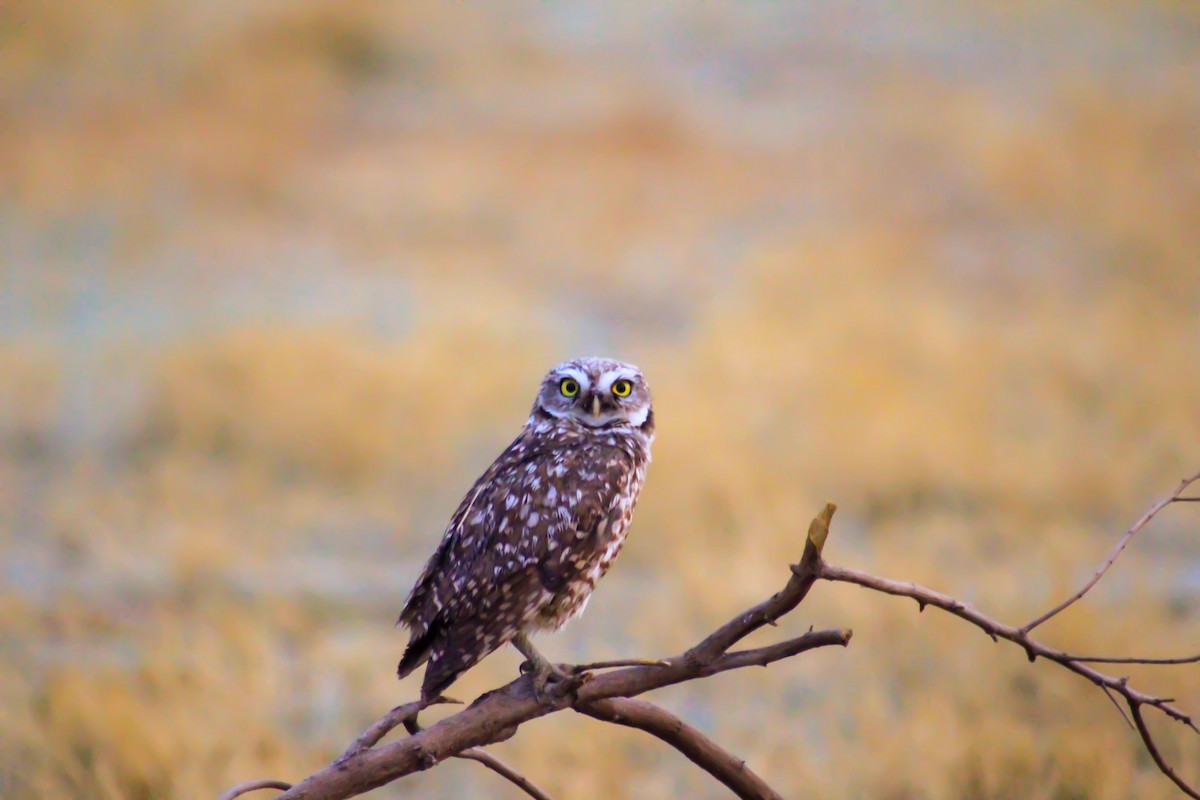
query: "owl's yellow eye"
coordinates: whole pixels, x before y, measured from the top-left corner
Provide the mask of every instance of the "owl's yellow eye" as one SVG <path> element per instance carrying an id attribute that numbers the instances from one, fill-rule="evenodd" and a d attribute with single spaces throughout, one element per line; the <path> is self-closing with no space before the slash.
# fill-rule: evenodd
<path id="1" fill-rule="evenodd" d="M 578 394 L 580 386 L 576 380 L 569 378 L 565 378 L 560 382 L 559 387 L 561 394 L 566 397 L 572 397 Z"/>
<path id="2" fill-rule="evenodd" d="M 632 383 L 628 380 L 623 379 L 615 381 L 612 385 L 611 390 L 613 394 L 619 397 L 626 397 L 630 395 L 632 390 Z"/>

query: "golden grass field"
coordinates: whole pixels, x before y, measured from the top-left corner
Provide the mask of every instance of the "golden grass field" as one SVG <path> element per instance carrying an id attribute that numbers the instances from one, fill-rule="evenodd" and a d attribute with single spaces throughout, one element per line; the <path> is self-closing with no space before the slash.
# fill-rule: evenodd
<path id="1" fill-rule="evenodd" d="M 656 456 L 628 546 L 581 620 L 540 646 L 562 661 L 673 654 L 784 583 L 810 518 L 826 499 L 839 503 L 828 559 L 947 591 L 1015 624 L 1058 601 L 1089 575 L 1125 528 L 1200 460 L 1200 13 L 1192 3 L 778 4 L 708 7 L 512 3 L 466 6 L 336 0 L 187 4 L 147 0 L 8 0 L 0 21 L 0 798 L 200 800 L 251 777 L 303 778 L 388 708 L 417 696 L 419 678 L 394 680 L 405 636 L 391 627 L 405 594 L 463 491 L 521 425 L 543 370 L 574 354 L 607 353 L 640 363 L 657 395 Z M 1178 797 L 1098 689 L 930 610 L 844 586 L 821 585 L 775 635 L 823 625 L 854 628 L 853 645 L 659 692 L 656 698 L 730 747 L 787 796 L 884 800 L 1106 800 Z M 1088 599 L 1044 628 L 1048 641 L 1076 651 L 1164 656 L 1200 651 L 1200 508 L 1166 509 Z M 560 798 L 724 797 L 721 788 L 665 746 L 572 714 L 531 723 L 495 750 Z M 518 797 L 516 790 L 468 762 L 450 762 L 376 792 L 379 797 Z M 1130 669 L 1135 680 L 1200 712 L 1200 666 Z M 504 649 L 463 678 L 453 694 L 469 697 L 515 676 L 519 657 Z M 1200 781 L 1200 739 L 1159 724 L 1166 752 L 1185 777 Z"/>

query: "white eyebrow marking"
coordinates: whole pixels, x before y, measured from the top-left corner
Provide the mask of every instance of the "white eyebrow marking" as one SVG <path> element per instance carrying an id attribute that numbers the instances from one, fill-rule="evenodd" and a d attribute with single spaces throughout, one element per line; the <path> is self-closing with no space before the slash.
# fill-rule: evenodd
<path id="1" fill-rule="evenodd" d="M 620 368 L 607 371 L 601 375 L 597 385 L 601 391 L 608 391 L 616 380 L 623 379 L 628 380 L 632 383 L 637 383 L 638 372 L 625 368 Z"/>
<path id="2" fill-rule="evenodd" d="M 570 377 L 574 379 L 580 384 L 581 390 L 587 390 L 590 386 L 590 380 L 586 372 L 572 368 L 565 368 L 557 370 L 557 374 L 560 380 L 564 377 Z"/>

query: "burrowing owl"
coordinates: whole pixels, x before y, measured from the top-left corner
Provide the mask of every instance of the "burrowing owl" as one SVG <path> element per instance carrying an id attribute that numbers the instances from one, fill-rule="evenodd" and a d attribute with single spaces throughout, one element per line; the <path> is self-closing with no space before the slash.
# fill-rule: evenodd
<path id="1" fill-rule="evenodd" d="M 545 376 L 525 428 L 474 484 L 453 515 L 439 545 L 410 592 L 398 622 L 408 627 L 411 637 L 397 669 L 401 679 L 427 661 L 421 697 L 436 697 L 465 671 L 511 640 L 545 681 L 549 667 L 526 638 L 536 630 L 556 630 L 583 611 L 591 593 L 622 546 L 645 475 L 655 426 L 648 387 L 638 367 L 604 358 L 583 358 L 558 365 Z"/>

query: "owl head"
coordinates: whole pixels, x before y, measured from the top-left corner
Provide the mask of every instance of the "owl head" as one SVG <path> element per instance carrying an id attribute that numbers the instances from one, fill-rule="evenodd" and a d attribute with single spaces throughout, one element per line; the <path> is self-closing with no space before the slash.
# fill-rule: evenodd
<path id="1" fill-rule="evenodd" d="M 562 363 L 549 371 L 543 380 L 534 408 L 535 416 L 540 412 L 561 420 L 570 419 L 590 428 L 605 428 L 621 425 L 637 428 L 645 427 L 651 418 L 651 400 L 648 387 L 639 368 L 634 365 L 605 358 L 579 358 Z"/>

